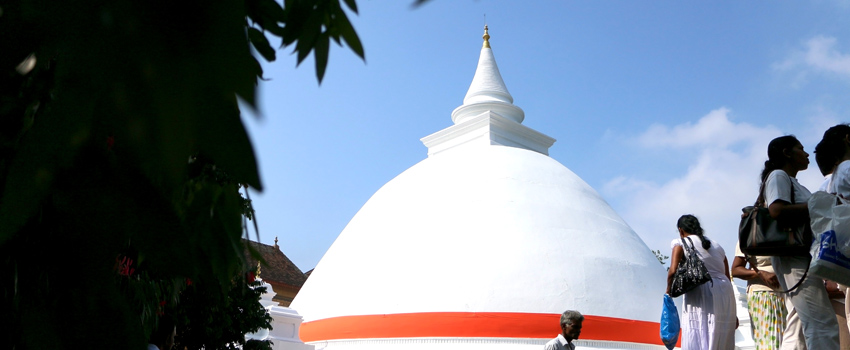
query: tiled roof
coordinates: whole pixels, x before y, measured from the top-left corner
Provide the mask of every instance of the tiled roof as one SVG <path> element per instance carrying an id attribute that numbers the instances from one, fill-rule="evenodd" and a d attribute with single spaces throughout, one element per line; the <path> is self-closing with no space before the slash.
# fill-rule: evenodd
<path id="1" fill-rule="evenodd" d="M 265 261 L 261 268 L 260 277 L 264 280 L 271 283 L 275 282 L 299 288 L 301 287 L 306 279 L 305 274 L 289 259 L 282 253 L 277 245 L 272 246 L 252 241 L 242 240 L 256 249 Z M 246 257 L 248 266 L 257 266 L 257 260 L 252 258 L 246 247 Z"/>

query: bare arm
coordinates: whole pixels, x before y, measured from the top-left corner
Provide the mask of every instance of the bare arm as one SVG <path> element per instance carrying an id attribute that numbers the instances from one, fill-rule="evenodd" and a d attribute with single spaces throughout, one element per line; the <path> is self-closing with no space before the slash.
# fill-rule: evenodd
<path id="1" fill-rule="evenodd" d="M 772 288 L 779 288 L 779 284 L 778 279 L 775 274 L 767 271 L 759 270 L 754 266 L 750 268 L 746 268 L 747 260 L 743 257 L 736 257 L 733 261 L 731 270 L 732 276 L 740 279 L 749 281 L 754 279 L 767 285 Z"/>
<path id="2" fill-rule="evenodd" d="M 809 218 L 808 207 L 807 203 L 791 204 L 782 200 L 777 200 L 769 205 L 768 209 L 771 217 L 777 220 L 791 220 L 794 222 L 803 222 Z"/>
<path id="3" fill-rule="evenodd" d="M 736 278 L 744 280 L 750 280 L 755 278 L 759 278 L 758 271 L 753 269 L 746 268 L 747 262 L 745 258 L 736 256 L 733 261 L 731 269 L 731 275 Z"/>
<path id="4" fill-rule="evenodd" d="M 680 262 L 684 257 L 684 252 L 682 246 L 674 246 L 671 255 L 671 264 L 668 270 L 667 283 L 666 294 L 670 294 L 671 284 L 672 286 L 673 277 Z"/>

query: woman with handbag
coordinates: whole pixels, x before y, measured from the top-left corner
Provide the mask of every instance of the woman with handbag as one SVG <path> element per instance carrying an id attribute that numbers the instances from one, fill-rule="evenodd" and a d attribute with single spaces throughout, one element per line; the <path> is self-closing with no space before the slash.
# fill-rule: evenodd
<path id="1" fill-rule="evenodd" d="M 786 304 L 789 315 L 781 349 L 798 349 L 804 341 L 806 348 L 813 350 L 839 350 L 839 340 L 838 325 L 822 281 L 816 278 L 804 278 L 811 256 L 774 256 L 771 261 L 783 291 L 799 283 L 799 286 L 786 294 Z M 808 225 L 809 220 L 807 202 L 811 195 L 810 191 L 796 181 L 797 173 L 808 168 L 810 156 L 804 150 L 802 144 L 792 135 L 774 138 L 768 145 L 768 159 L 761 174 L 762 186 L 760 203 L 765 203 L 772 218 L 786 226 L 791 227 Z"/>
<path id="2" fill-rule="evenodd" d="M 785 300 L 781 287 L 775 274 L 771 262 L 771 258 L 767 256 L 748 256 L 742 253 L 739 243 L 736 247 L 735 257 L 732 264 L 731 271 L 732 276 L 747 281 L 747 303 L 751 324 L 751 332 L 757 350 L 776 350 L 780 348 L 786 323 L 787 312 Z"/>
<path id="3" fill-rule="evenodd" d="M 709 281 L 701 284 L 684 293 L 684 297 L 681 324 L 682 328 L 682 350 L 726 350 L 734 348 L 734 334 L 737 324 L 735 300 L 724 249 L 716 242 L 708 239 L 705 235 L 696 216 L 688 214 L 680 217 L 677 223 L 680 238 L 672 241 L 671 265 L 668 273 L 667 294 L 671 294 L 677 274 L 687 273 L 687 271 L 678 271 L 680 264 L 702 264 L 710 277 Z"/>

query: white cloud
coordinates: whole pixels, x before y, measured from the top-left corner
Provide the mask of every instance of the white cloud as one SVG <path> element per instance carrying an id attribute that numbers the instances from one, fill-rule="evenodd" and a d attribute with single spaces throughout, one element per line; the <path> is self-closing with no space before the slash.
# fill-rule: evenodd
<path id="1" fill-rule="evenodd" d="M 833 37 L 817 36 L 808 40 L 803 44 L 804 48 L 791 53 L 785 61 L 773 65 L 774 69 L 785 71 L 797 71 L 797 79 L 804 79 L 811 72 L 839 75 L 850 79 L 850 54 L 843 53 L 838 50 L 837 40 Z"/>
<path id="2" fill-rule="evenodd" d="M 808 49 L 805 54 L 805 62 L 811 66 L 817 69 L 828 72 L 833 72 L 850 76 L 850 55 L 839 53 L 835 47 L 836 42 L 835 38 L 819 36 L 809 40 L 806 45 Z"/>
<path id="3" fill-rule="evenodd" d="M 647 147 L 679 147 L 702 146 L 724 148 L 739 142 L 751 140 L 754 135 L 758 135 L 762 133 L 761 129 L 745 123 L 735 124 L 728 119 L 729 112 L 728 108 L 719 108 L 702 117 L 696 124 L 687 123 L 670 128 L 660 124 L 654 124 L 638 138 L 640 145 Z"/>
<path id="4" fill-rule="evenodd" d="M 687 171 L 662 184 L 624 175 L 610 181 L 603 187 L 603 194 L 630 225 L 644 240 L 651 249 L 660 249 L 669 256 L 669 242 L 677 236 L 675 221 L 683 214 L 694 214 L 699 218 L 709 237 L 718 241 L 730 258 L 733 254 L 737 236 L 737 228 L 742 207 L 753 204 L 758 194 L 759 181 L 758 176 L 766 159 L 766 148 L 770 140 L 785 133 L 772 126 L 760 127 L 745 123 L 735 122 L 729 118 L 730 111 L 724 107 L 712 111 L 695 122 L 671 126 L 655 124 L 637 137 L 637 147 L 674 151 L 678 154 L 689 153 L 693 156 L 686 160 L 688 166 Z M 810 188 L 819 186 L 821 176 L 813 165 L 810 171 L 800 172 L 800 182 Z"/>

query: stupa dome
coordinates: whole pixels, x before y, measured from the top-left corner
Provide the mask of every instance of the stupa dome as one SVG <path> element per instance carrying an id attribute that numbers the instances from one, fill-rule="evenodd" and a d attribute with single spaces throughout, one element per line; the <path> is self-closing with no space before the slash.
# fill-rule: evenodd
<path id="1" fill-rule="evenodd" d="M 659 343 L 658 324 L 666 273 L 650 249 L 592 187 L 563 165 L 546 155 L 554 139 L 521 125 L 522 120 L 501 114 L 517 112 L 500 76 L 496 85 L 488 78 L 486 86 L 473 83 L 467 96 L 501 96 L 497 104 L 490 98 L 467 98 L 461 107 L 488 104 L 497 107 L 463 115 L 459 123 L 422 139 L 429 149 L 429 156 L 380 188 L 355 215 L 318 264 L 291 305 L 304 317 L 300 339 L 321 348 L 339 349 L 506 348 L 536 349 L 559 333 L 558 319 L 565 309 L 579 310 L 586 317 L 579 346 L 601 349 L 656 349 Z M 495 94 L 473 89 L 494 89 Z M 490 51 L 481 60 L 494 58 Z M 491 50 L 485 36 L 485 50 Z"/>

